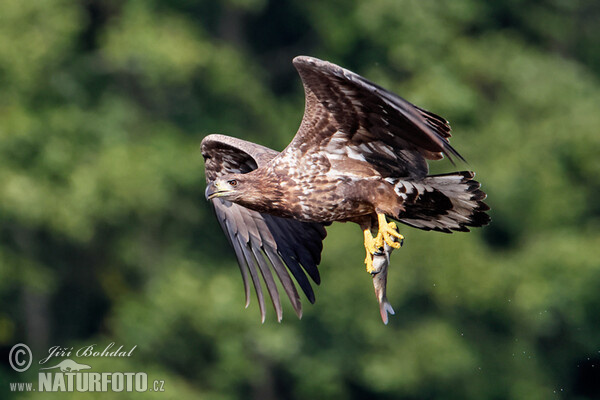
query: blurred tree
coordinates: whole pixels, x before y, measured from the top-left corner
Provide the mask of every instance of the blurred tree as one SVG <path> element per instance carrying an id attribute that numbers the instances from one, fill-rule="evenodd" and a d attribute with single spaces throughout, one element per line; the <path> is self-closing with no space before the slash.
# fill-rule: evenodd
<path id="1" fill-rule="evenodd" d="M 174 398 L 398 398 L 531 399 L 600 397 L 600 322 L 599 203 L 600 49 L 596 44 L 600 6 L 593 1 L 509 0 L 503 2 L 382 0 L 348 2 L 311 0 L 143 1 L 48 0 L 43 2 L 2 2 L 0 25 L 0 347 L 5 357 L 14 343 L 26 342 L 40 355 L 52 344 L 73 346 L 114 341 L 139 348 L 131 359 L 93 361 L 94 369 L 147 371 L 151 379 L 165 379 L 167 396 Z M 290 61 L 297 54 L 309 54 L 342 64 L 450 120 L 454 128 L 453 144 L 470 162 L 488 193 L 494 222 L 486 229 L 469 234 L 444 235 L 405 228 L 406 246 L 393 256 L 388 295 L 397 312 L 387 328 L 381 324 L 369 277 L 363 273 L 362 257 L 355 229 L 342 225 L 330 227 L 321 266 L 323 289 L 317 291 L 317 305 L 306 307 L 303 320 L 295 320 L 290 306 L 284 312 L 285 322 L 260 324 L 255 303 L 248 312 L 242 308 L 242 286 L 232 253 L 205 201 L 199 142 L 208 132 L 231 134 L 281 149 L 289 142 L 302 116 L 303 90 Z M 15 398 L 29 396 L 7 392 L 8 382 L 25 380 L 4 368 L 0 372 L 0 391 Z M 457 169 L 444 161 L 432 167 L 436 172 Z M 34 380 L 36 367 L 24 375 Z"/>

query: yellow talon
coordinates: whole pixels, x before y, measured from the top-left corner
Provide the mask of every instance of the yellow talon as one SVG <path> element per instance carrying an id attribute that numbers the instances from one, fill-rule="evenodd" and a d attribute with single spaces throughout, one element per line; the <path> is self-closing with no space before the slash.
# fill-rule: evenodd
<path id="1" fill-rule="evenodd" d="M 366 269 L 369 274 L 371 274 L 374 272 L 373 261 L 373 255 L 380 251 L 381 246 L 376 246 L 376 239 L 371 235 L 370 229 L 366 229 L 362 232 L 364 232 L 364 244 L 366 251 L 366 257 L 365 259 Z"/>
<path id="2" fill-rule="evenodd" d="M 404 237 L 398 231 L 397 225 L 393 222 L 388 223 L 384 214 L 377 214 L 379 227 L 377 236 L 373 238 L 370 229 L 364 229 L 364 244 L 366 252 L 365 264 L 368 273 L 372 274 L 376 271 L 373 265 L 373 256 L 377 253 L 383 251 L 385 243 L 394 249 L 397 249 L 401 247 Z"/>
<path id="3" fill-rule="evenodd" d="M 404 238 L 398 231 L 397 225 L 393 222 L 388 223 L 386 219 L 385 214 L 377 214 L 378 216 L 379 229 L 376 239 L 375 237 L 376 247 L 383 247 L 384 242 L 394 249 L 399 249 L 401 245 Z M 397 241 L 396 241 L 392 238 L 397 238 Z"/>
<path id="4" fill-rule="evenodd" d="M 368 251 L 365 259 L 366 269 L 366 271 L 370 274 L 372 274 L 374 272 L 373 261 L 373 256 Z"/>

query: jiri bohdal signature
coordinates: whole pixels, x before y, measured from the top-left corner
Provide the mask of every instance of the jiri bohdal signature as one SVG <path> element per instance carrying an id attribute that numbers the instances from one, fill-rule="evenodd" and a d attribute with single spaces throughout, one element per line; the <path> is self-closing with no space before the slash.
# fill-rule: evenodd
<path id="1" fill-rule="evenodd" d="M 39 364 L 44 364 L 52 358 L 71 357 L 74 355 L 78 357 L 130 357 L 137 346 L 136 344 L 128 350 L 122 345 L 113 350 L 116 343 L 112 342 L 100 351 L 97 344 L 93 344 L 81 347 L 75 351 L 73 347 L 54 346 L 49 348 L 49 355 L 39 361 Z"/>

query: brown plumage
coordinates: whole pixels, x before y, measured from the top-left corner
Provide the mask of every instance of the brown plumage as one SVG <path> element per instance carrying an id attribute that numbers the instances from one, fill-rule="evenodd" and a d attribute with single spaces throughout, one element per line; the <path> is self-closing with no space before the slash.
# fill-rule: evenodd
<path id="1" fill-rule="evenodd" d="M 373 265 L 373 256 L 380 255 L 384 242 L 397 249 L 400 236 L 394 224 L 386 224 L 385 216 L 421 229 L 447 232 L 468 230 L 489 223 L 484 194 L 470 171 L 428 177 L 427 159 L 438 160 L 444 156 L 462 158 L 449 144 L 450 127 L 444 119 L 414 105 L 358 75 L 333 64 L 310 57 L 295 57 L 294 62 L 305 88 L 306 106 L 301 126 L 292 141 L 281 153 L 247 141 L 221 135 L 209 135 L 202 142 L 202 153 L 206 160 L 207 196 L 213 204 L 219 221 L 234 248 L 242 272 L 248 305 L 250 292 L 247 275 L 255 286 L 263 321 L 265 310 L 259 271 L 271 297 L 279 320 L 282 316 L 278 291 L 271 270 L 275 271 L 297 314 L 301 317 L 301 306 L 298 294 L 289 274 L 290 271 L 310 301 L 314 303 L 314 295 L 306 274 L 319 284 L 318 266 L 325 232 L 324 226 L 335 221 L 348 221 L 358 223 L 365 232 L 367 270 L 373 274 L 379 272 Z M 378 226 L 380 232 L 376 238 L 368 237 L 370 230 Z"/>

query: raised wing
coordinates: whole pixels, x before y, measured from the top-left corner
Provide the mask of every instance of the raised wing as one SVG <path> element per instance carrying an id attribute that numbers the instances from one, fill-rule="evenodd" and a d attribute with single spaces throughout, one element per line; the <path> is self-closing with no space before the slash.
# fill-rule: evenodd
<path id="1" fill-rule="evenodd" d="M 437 115 L 418 107 L 358 75 L 331 63 L 310 57 L 298 56 L 293 62 L 303 81 L 306 99 L 305 112 L 300 128 L 290 145 L 283 151 L 281 157 L 298 151 L 301 156 L 309 152 L 319 151 L 328 153 L 330 159 L 351 159 L 368 163 L 384 177 L 425 177 L 428 171 L 427 159 L 438 160 L 446 154 L 451 160 L 453 156 L 463 159 L 449 143 L 450 127 L 446 120 Z"/>
<path id="2" fill-rule="evenodd" d="M 247 307 L 250 301 L 250 290 L 249 279 L 254 284 L 263 323 L 265 319 L 265 304 L 260 275 L 265 284 L 277 314 L 278 321 L 282 320 L 282 310 L 277 286 L 271 270 L 274 271 L 298 316 L 302 316 L 302 308 L 298 293 L 289 273 L 293 275 L 311 303 L 315 301 L 314 293 L 306 274 L 316 283 L 320 284 L 320 277 L 317 267 L 320 262 L 322 247 L 322 241 L 326 235 L 324 225 L 315 223 L 306 223 L 259 213 L 223 199 L 215 198 L 211 200 L 218 220 L 235 252 L 243 279 Z M 277 156 L 278 152 L 250 142 L 222 135 L 209 135 L 202 141 L 201 150 L 204 157 L 207 183 L 211 182 L 218 177 L 230 173 L 247 173 L 265 164 Z"/>

